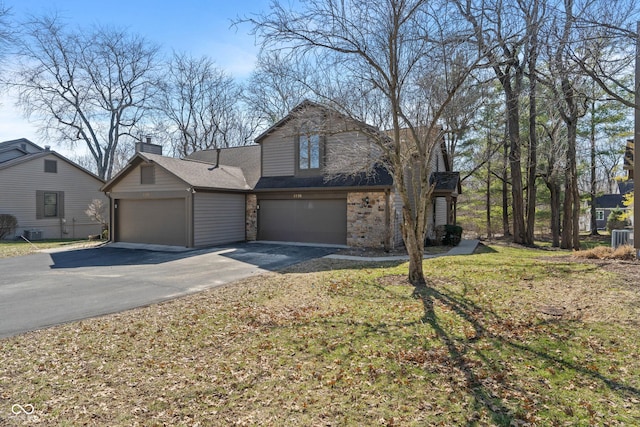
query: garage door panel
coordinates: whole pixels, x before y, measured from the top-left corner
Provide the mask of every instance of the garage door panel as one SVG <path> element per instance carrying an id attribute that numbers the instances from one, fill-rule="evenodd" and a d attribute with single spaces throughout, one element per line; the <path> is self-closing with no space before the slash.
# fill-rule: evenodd
<path id="1" fill-rule="evenodd" d="M 155 244 L 179 246 L 186 246 L 186 215 L 184 199 L 146 199 L 144 200 L 119 200 L 117 209 L 118 227 L 116 240 L 122 242 Z"/>
<path id="2" fill-rule="evenodd" d="M 306 199 L 302 200 L 290 199 L 288 200 L 261 200 L 259 212 L 259 240 L 266 240 L 314 243 L 346 244 L 346 199 Z"/>

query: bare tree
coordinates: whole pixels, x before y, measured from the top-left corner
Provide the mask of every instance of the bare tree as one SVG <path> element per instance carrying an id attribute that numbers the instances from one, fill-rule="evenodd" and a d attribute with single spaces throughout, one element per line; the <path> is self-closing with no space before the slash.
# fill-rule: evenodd
<path id="1" fill-rule="evenodd" d="M 169 123 L 167 131 L 172 135 L 172 144 L 176 155 L 185 156 L 199 150 L 244 145 L 249 141 L 254 129 L 246 130 L 244 117 L 241 112 L 239 106 L 242 90 L 232 78 L 207 57 L 194 58 L 185 54 L 175 54 L 168 65 L 166 77 L 162 83 L 158 110 L 160 119 Z"/>
<path id="2" fill-rule="evenodd" d="M 139 37 L 113 28 L 98 28 L 72 31 L 67 28 L 55 17 L 42 17 L 23 24 L 24 35 L 18 49 L 19 64 L 6 83 L 19 92 L 19 103 L 24 109 L 26 115 L 40 122 L 40 129 L 45 137 L 60 140 L 74 147 L 79 143 L 85 144 L 95 162 L 97 173 L 101 178 L 109 179 L 112 175 L 114 156 L 124 137 L 132 137 L 143 121 L 156 87 L 156 60 L 158 48 Z"/>
<path id="3" fill-rule="evenodd" d="M 260 121 L 265 127 L 269 127 L 285 116 L 296 106 L 300 104 L 303 100 L 313 98 L 313 90 L 309 88 L 308 82 L 304 80 L 310 76 L 312 70 L 306 69 L 307 61 L 293 61 L 284 53 L 277 50 L 261 51 L 255 69 L 251 75 L 245 89 L 244 94 L 248 108 Z"/>
<path id="4" fill-rule="evenodd" d="M 263 48 L 278 47 L 313 59 L 316 66 L 329 70 L 340 88 L 337 92 L 343 96 L 333 97 L 335 107 L 352 116 L 353 112 L 343 107 L 356 105 L 363 96 L 378 100 L 383 104 L 373 109 L 390 112 L 386 122 L 390 123 L 389 132 L 375 132 L 364 125 L 362 129 L 384 154 L 381 159 L 394 178 L 395 185 L 403 203 L 402 234 L 410 258 L 409 279 L 416 287 L 426 283 L 422 266 L 425 235 L 433 188 L 430 182 L 430 163 L 435 147 L 439 147 L 443 132 L 440 122 L 444 108 L 454 99 L 457 91 L 480 60 L 464 47 L 466 40 L 460 32 L 446 1 L 406 0 L 353 0 L 338 2 L 331 0 L 311 0 L 298 9 L 289 9 L 277 0 L 272 3 L 271 12 L 248 20 L 254 24 L 255 32 L 262 38 Z M 440 84 L 429 84 L 429 76 L 435 77 L 437 73 L 446 77 Z M 413 166 L 410 176 L 406 174 L 408 166 Z M 451 58 L 460 58 L 454 67 Z M 342 88 L 352 87 L 350 95 Z M 411 194 L 417 195 L 412 201 Z"/>
<path id="5" fill-rule="evenodd" d="M 507 133 L 509 144 L 509 160 L 511 184 L 513 232 L 514 243 L 527 243 L 527 238 L 524 219 L 525 209 L 523 196 L 524 192 L 522 180 L 520 122 L 520 100 L 523 90 L 523 84 L 528 59 L 522 54 L 526 44 L 532 41 L 531 30 L 535 29 L 525 12 L 527 12 L 527 2 L 519 1 L 514 2 L 501 0 L 493 0 L 478 2 L 470 0 L 456 0 L 459 11 L 472 26 L 475 34 L 475 40 L 479 48 L 489 59 L 494 72 L 504 91 L 507 119 Z"/>

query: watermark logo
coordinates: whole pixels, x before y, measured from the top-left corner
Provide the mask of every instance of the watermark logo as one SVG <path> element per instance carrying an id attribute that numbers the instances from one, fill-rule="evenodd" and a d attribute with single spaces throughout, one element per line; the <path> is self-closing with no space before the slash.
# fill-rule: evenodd
<path id="1" fill-rule="evenodd" d="M 23 405 L 17 404 L 13 404 L 11 410 L 14 415 L 24 414 L 29 415 L 33 414 L 35 410 L 33 405 L 29 404 Z"/>

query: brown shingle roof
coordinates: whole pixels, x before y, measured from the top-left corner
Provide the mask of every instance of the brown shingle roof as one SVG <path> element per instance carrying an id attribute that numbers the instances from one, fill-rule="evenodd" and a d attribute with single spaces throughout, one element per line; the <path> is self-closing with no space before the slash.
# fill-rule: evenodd
<path id="1" fill-rule="evenodd" d="M 148 153 L 139 153 L 138 155 L 160 166 L 194 188 L 237 190 L 247 190 L 251 189 L 244 176 L 242 169 L 233 166 L 221 165 L 215 168 L 213 163 L 204 162 L 193 160 L 185 160 Z"/>
<path id="2" fill-rule="evenodd" d="M 253 188 L 260 178 L 261 172 L 261 145 L 250 145 L 248 146 L 240 146 L 220 149 L 220 153 L 219 164 L 222 165 L 236 167 L 241 169 L 248 185 Z M 215 165 L 218 159 L 217 149 L 209 149 L 195 152 L 186 157 L 186 160 L 194 160 L 206 162 Z"/>

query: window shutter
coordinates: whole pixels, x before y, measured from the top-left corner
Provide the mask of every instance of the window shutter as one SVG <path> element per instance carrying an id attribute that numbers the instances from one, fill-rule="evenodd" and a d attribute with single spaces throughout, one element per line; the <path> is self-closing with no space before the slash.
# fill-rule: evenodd
<path id="1" fill-rule="evenodd" d="M 44 215 L 44 191 L 38 190 L 36 192 L 36 219 L 43 219 Z"/>
<path id="2" fill-rule="evenodd" d="M 60 218 L 64 218 L 65 216 L 65 211 L 64 206 L 65 208 L 64 197 L 64 191 L 57 192 L 58 194 L 58 217 Z"/>

